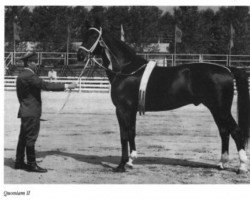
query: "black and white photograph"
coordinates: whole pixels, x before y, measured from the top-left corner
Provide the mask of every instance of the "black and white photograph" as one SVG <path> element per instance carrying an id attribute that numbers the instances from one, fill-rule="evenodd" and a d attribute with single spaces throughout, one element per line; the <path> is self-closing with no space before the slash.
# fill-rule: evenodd
<path id="1" fill-rule="evenodd" d="M 157 198 L 172 199 L 185 198 L 180 191 L 190 185 L 193 192 L 203 186 L 222 188 L 218 196 L 249 198 L 250 180 L 250 92 L 250 3 L 245 1 L 214 2 L 206 5 L 183 2 L 150 2 L 142 3 L 105 1 L 96 3 L 83 1 L 61 2 L 12 2 L 5 1 L 1 8 L 2 50 L 2 107 L 1 117 L 2 153 L 2 199 L 39 199 L 43 194 L 47 200 L 61 194 L 63 199 L 69 199 L 72 194 L 75 199 L 93 199 L 95 194 L 104 199 L 133 199 Z M 229 191 L 234 191 L 234 195 L 229 196 L 230 192 L 221 193 L 225 186 L 230 186 Z M 194 199 L 203 197 L 191 192 L 190 196 Z M 116 186 L 124 190 L 112 193 Z M 170 196 L 166 195 L 168 190 L 172 190 Z M 90 191 L 93 196 L 85 195 Z"/>

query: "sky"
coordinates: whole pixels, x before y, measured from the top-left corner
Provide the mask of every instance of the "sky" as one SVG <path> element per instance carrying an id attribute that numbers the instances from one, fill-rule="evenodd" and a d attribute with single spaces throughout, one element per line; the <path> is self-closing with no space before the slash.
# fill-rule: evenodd
<path id="1" fill-rule="evenodd" d="M 175 5 L 168 6 L 154 5 L 151 6 L 157 6 L 164 12 L 162 13 L 166 12 L 166 11 L 171 13 L 172 14 L 173 14 L 174 8 L 175 7 L 181 6 L 177 4 Z M 218 5 L 206 6 L 199 6 L 197 7 L 201 10 L 205 10 L 209 8 L 215 11 L 216 11 L 220 8 L 218 7 L 225 6 L 229 6 L 225 4 L 224 5 L 220 5 L 216 6 Z M 89 5 L 81 5 L 79 6 L 83 6 L 89 10 L 93 7 Z M 101 6 L 120 6 L 122 5 L 111 5 L 113 4 L 108 5 L 98 4 Z M 35 6 L 27 6 L 32 10 Z M 126 4 L 122 6 L 130 6 L 132 6 L 128 4 L 126 5 Z M 74 6 L 74 5 L 66 5 L 65 3 L 65 6 Z M 131 5 L 134 6 L 140 6 L 138 5 Z M 246 5 L 243 6 L 250 6 L 246 4 Z M 42 5 L 37 5 L 40 6 L 44 6 Z M 188 5 L 188 6 L 192 6 L 192 5 Z M 194 5 L 194 6 L 198 6 L 196 5 Z M 75 7 L 76 6 L 78 5 L 75 5 Z M 149 6 L 151 5 L 146 5 Z M 181 5 L 184 6 L 186 5 Z M 249 10 L 250 12 L 250 9 Z"/>
<path id="2" fill-rule="evenodd" d="M 163 12 L 167 11 L 171 13 L 173 13 L 173 10 L 175 6 L 158 6 L 162 11 L 163 9 Z M 217 11 L 219 8 L 219 6 L 199 6 L 197 7 L 201 10 L 204 10 L 209 8 L 215 11 Z"/>
<path id="3" fill-rule="evenodd" d="M 168 12 L 173 13 L 173 11 L 174 7 L 179 6 L 177 5 L 175 6 L 158 6 L 163 12 L 167 11 Z M 199 6 L 199 9 L 202 9 L 200 10 L 210 8 L 214 10 L 215 11 L 217 11 L 219 8 L 219 6 Z M 92 7 L 93 6 L 85 6 L 86 8 L 90 10 Z"/>

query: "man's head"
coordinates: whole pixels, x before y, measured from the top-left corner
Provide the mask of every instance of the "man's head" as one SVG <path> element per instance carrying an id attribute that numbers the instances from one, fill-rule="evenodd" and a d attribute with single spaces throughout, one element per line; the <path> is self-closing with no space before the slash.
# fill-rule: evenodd
<path id="1" fill-rule="evenodd" d="M 29 68 L 35 72 L 36 74 L 38 70 L 37 71 L 37 66 L 34 61 L 34 56 L 35 58 L 36 54 L 35 52 L 27 52 L 24 56 L 19 59 L 22 60 L 24 63 L 24 67 Z"/>
<path id="2" fill-rule="evenodd" d="M 28 61 L 27 66 L 27 68 L 29 68 L 33 71 L 35 71 L 33 72 L 37 74 L 38 72 L 38 67 L 36 63 L 34 62 Z"/>

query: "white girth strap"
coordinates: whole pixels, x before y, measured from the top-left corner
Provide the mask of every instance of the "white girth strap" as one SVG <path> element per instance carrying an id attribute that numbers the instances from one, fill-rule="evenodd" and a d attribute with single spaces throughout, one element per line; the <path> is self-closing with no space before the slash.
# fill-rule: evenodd
<path id="1" fill-rule="evenodd" d="M 140 115 L 144 115 L 145 113 L 145 104 L 146 94 L 146 90 L 149 78 L 152 72 L 156 65 L 156 62 L 154 61 L 149 61 L 145 69 L 140 83 L 139 94 L 139 98 L 138 107 L 139 113 Z"/>

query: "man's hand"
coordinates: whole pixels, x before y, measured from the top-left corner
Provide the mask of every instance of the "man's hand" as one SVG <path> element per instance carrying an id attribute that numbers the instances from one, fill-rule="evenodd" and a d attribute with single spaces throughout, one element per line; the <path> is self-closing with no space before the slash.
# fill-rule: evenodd
<path id="1" fill-rule="evenodd" d="M 76 83 L 72 83 L 70 84 L 65 84 L 65 89 L 73 89 L 77 87 L 77 84 Z"/>

